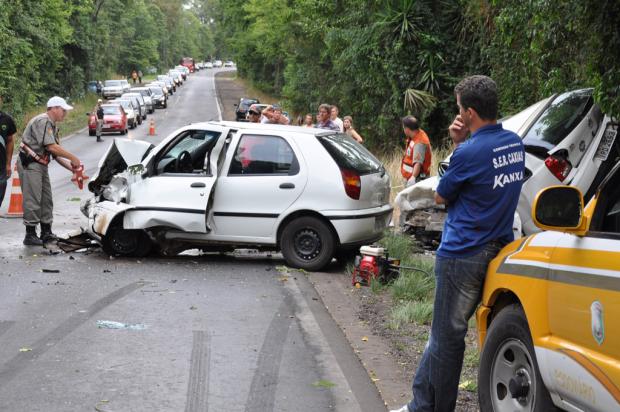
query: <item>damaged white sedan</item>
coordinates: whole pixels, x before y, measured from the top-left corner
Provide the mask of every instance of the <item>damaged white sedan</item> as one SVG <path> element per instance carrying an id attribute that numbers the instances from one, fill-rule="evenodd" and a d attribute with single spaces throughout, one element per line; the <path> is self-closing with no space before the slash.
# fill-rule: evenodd
<path id="1" fill-rule="evenodd" d="M 390 179 L 381 163 L 362 146 L 344 134 L 298 127 L 228 122 L 210 122 L 189 125 L 174 132 L 156 147 L 144 141 L 116 139 L 101 161 L 98 175 L 87 185 L 94 196 L 82 205 L 82 211 L 89 219 L 86 231 L 101 243 L 105 253 L 118 256 L 143 256 L 153 251 L 169 255 L 196 248 L 207 251 L 226 251 L 247 247 L 265 250 L 280 250 L 289 265 L 310 270 L 322 269 L 335 257 L 349 253 L 361 245 L 378 240 L 390 222 L 392 211 L 389 201 Z"/>

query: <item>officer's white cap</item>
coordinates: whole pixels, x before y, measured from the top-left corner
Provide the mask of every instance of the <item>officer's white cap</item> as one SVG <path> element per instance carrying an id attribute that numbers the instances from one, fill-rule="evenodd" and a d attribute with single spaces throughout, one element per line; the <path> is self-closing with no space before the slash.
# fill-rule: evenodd
<path id="1" fill-rule="evenodd" d="M 65 110 L 72 110 L 73 106 L 68 105 L 66 101 L 62 98 L 58 96 L 53 96 L 55 97 L 50 98 L 47 103 L 47 108 L 60 107 Z"/>

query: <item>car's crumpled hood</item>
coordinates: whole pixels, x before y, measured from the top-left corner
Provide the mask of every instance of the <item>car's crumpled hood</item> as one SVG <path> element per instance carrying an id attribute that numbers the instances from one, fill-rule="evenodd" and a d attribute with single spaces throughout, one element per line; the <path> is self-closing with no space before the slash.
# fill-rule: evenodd
<path id="1" fill-rule="evenodd" d="M 88 184 L 88 190 L 97 195 L 101 194 L 105 185 L 109 183 L 115 175 L 124 171 L 130 166 L 139 164 L 154 147 L 152 144 L 144 141 L 115 138 L 112 144 L 99 162 L 99 169 L 97 173 Z"/>

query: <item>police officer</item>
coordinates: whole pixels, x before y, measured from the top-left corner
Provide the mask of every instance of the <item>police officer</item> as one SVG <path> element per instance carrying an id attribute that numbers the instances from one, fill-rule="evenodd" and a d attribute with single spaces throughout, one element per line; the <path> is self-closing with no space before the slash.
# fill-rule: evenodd
<path id="1" fill-rule="evenodd" d="M 6 191 L 7 181 L 11 175 L 11 161 L 13 153 L 14 141 L 14 136 L 16 132 L 16 126 L 14 121 L 11 116 L 1 111 L 0 112 L 0 205 L 1 205 Z M 0 96 L 0 109 L 2 106 L 2 96 Z"/>
<path id="2" fill-rule="evenodd" d="M 47 101 L 47 111 L 31 119 L 23 132 L 17 164 L 23 196 L 23 220 L 26 227 L 26 235 L 23 241 L 24 245 L 41 245 L 55 239 L 51 227 L 53 219 L 53 204 L 51 186 L 48 171 L 48 165 L 50 157 L 67 159 L 71 163 L 56 160 L 64 167 L 73 172 L 72 168 L 80 168 L 80 161 L 77 157 L 60 146 L 57 123 L 63 121 L 67 111 L 73 109 L 62 97 L 54 96 Z M 36 225 L 41 224 L 41 237 L 37 237 Z"/>

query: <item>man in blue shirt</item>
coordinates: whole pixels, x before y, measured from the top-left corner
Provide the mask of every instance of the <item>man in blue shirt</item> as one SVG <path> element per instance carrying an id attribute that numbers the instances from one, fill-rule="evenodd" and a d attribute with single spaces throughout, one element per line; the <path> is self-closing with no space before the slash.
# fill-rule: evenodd
<path id="1" fill-rule="evenodd" d="M 497 124 L 498 100 L 496 84 L 489 77 L 477 75 L 465 78 L 456 86 L 455 91 L 459 112 L 449 129 L 450 135 L 457 146 L 450 160 L 450 165 L 438 185 L 435 197 L 436 202 L 447 206 L 448 214 L 435 264 L 436 288 L 431 333 L 413 382 L 413 400 L 398 412 L 451 411 L 455 409 L 459 381 L 463 360 L 468 322 L 479 302 L 488 265 L 503 246 L 513 240 L 512 225 L 524 176 L 525 156 L 521 139 L 514 133 L 503 129 L 501 124 Z"/>

